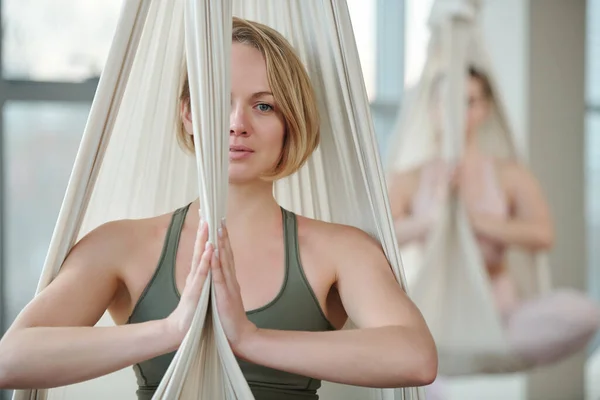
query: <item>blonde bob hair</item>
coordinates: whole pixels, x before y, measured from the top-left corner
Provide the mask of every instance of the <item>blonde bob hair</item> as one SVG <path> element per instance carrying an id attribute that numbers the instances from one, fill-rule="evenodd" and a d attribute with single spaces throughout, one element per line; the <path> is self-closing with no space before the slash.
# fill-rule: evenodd
<path id="1" fill-rule="evenodd" d="M 249 45 L 260 51 L 266 62 L 267 77 L 277 108 L 284 118 L 285 124 L 285 135 L 282 151 L 279 159 L 273 170 L 263 176 L 264 179 L 275 180 L 288 176 L 299 170 L 319 144 L 320 138 L 320 123 L 316 99 L 312 85 L 304 66 L 288 41 L 278 32 L 264 24 L 233 17 L 232 38 L 233 42 Z M 193 136 L 188 134 L 180 122 L 177 137 L 180 144 L 186 151 L 194 152 Z M 186 75 L 180 95 L 179 109 L 184 106 L 189 108 L 190 102 L 189 82 Z"/>

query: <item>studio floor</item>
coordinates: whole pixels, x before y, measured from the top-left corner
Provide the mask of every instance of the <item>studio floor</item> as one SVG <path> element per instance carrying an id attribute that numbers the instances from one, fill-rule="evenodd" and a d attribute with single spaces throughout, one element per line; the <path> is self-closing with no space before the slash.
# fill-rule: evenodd
<path id="1" fill-rule="evenodd" d="M 508 375 L 487 377 L 464 378 L 445 381 L 447 396 L 444 400 L 525 400 L 527 379 L 525 374 Z M 571 399 L 574 400 L 600 400 L 600 350 L 597 350 L 588 360 L 586 368 L 585 399 Z"/>

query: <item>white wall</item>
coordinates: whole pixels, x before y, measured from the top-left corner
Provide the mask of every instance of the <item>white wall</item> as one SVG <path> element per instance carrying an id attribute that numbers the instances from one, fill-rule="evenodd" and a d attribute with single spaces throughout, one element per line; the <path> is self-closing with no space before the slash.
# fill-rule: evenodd
<path id="1" fill-rule="evenodd" d="M 586 290 L 587 260 L 586 246 L 584 157 L 585 129 L 585 52 L 586 0 L 529 0 L 530 5 L 529 34 L 530 51 L 529 108 L 530 142 L 532 168 L 547 193 L 556 228 L 556 245 L 551 255 L 552 270 L 556 285 L 565 286 Z M 584 398 L 584 376 L 585 356 L 584 352 L 554 367 L 544 369 L 531 375 L 528 390 L 530 399 L 559 400 Z"/>

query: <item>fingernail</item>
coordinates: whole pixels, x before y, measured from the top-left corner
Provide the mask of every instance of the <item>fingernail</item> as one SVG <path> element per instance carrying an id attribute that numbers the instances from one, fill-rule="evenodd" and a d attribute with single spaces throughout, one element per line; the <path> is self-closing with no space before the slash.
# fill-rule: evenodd
<path id="1" fill-rule="evenodd" d="M 226 221 L 225 217 L 221 219 L 221 226 L 224 227 L 225 227 Z"/>
<path id="2" fill-rule="evenodd" d="M 219 250 L 217 249 L 215 249 L 214 254 L 217 259 L 219 259 Z"/>
<path id="3" fill-rule="evenodd" d="M 223 232 L 222 228 L 219 228 L 217 232 L 218 232 L 218 236 L 221 237 L 223 236 Z"/>
<path id="4" fill-rule="evenodd" d="M 207 241 L 205 247 L 206 251 L 207 250 L 210 248 L 211 244 L 211 243 Z"/>

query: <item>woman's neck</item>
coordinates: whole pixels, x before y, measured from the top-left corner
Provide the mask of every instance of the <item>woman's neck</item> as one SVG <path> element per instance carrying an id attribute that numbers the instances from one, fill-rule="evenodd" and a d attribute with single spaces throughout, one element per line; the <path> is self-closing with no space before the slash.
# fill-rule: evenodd
<path id="1" fill-rule="evenodd" d="M 273 182 L 260 181 L 258 182 L 243 184 L 229 184 L 227 197 L 228 201 L 226 215 L 226 221 L 228 228 L 241 232 L 255 231 L 269 227 L 279 227 L 281 223 L 281 210 L 273 195 Z M 190 210 L 194 210 L 188 218 L 191 223 L 195 224 L 199 224 L 199 214 L 200 200 L 196 199 L 190 206 Z"/>
<path id="2" fill-rule="evenodd" d="M 230 183 L 228 189 L 228 200 L 226 216 L 228 226 L 244 230 L 248 229 L 255 230 L 259 228 L 278 223 L 281 218 L 281 210 L 273 195 L 273 182 L 260 180 L 255 182 L 240 184 L 234 183 Z"/>

